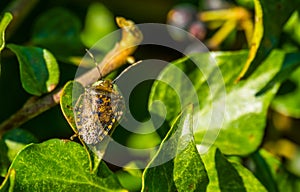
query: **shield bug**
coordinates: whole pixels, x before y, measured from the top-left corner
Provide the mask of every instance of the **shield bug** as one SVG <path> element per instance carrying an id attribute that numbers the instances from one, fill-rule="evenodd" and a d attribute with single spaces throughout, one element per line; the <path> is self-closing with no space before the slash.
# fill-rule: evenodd
<path id="1" fill-rule="evenodd" d="M 81 138 L 86 144 L 96 144 L 102 141 L 105 136 L 111 133 L 116 124 L 120 119 L 125 109 L 125 105 L 122 97 L 118 91 L 114 88 L 114 84 L 109 80 L 99 80 L 90 86 L 86 87 L 84 92 L 79 98 L 75 106 L 75 120 L 78 131 L 78 134 Z"/>
<path id="2" fill-rule="evenodd" d="M 134 64 L 126 69 L 113 81 L 109 80 L 105 80 L 101 79 L 89 86 L 85 87 L 85 91 L 80 96 L 76 103 L 74 110 L 75 122 L 77 127 L 78 133 L 77 135 L 87 144 L 96 145 L 102 141 L 106 135 L 111 134 L 117 123 L 120 120 L 125 109 L 125 104 L 122 96 L 118 90 L 115 86 L 115 81 Z M 94 56 L 88 51 L 87 51 L 94 60 L 95 62 Z M 100 77 L 102 77 L 99 69 Z"/>

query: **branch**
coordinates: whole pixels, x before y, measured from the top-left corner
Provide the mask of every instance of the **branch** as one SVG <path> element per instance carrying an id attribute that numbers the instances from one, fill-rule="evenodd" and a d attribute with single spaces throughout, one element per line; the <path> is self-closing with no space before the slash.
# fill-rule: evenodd
<path id="1" fill-rule="evenodd" d="M 136 49 L 139 43 L 142 41 L 143 37 L 141 32 L 136 25 L 132 21 L 119 17 L 116 18 L 118 26 L 122 29 L 122 38 L 108 54 L 104 58 L 98 65 L 102 75 L 104 76 L 126 63 L 127 57 L 131 55 Z M 9 118 L 0 124 L 0 138 L 4 132 L 11 129 L 19 126 L 31 119 L 35 117 L 58 104 L 59 105 L 62 88 L 61 88 L 48 94 L 43 97 L 32 97 L 25 103 L 23 107 Z M 80 82 L 84 87 L 98 80 L 100 75 L 96 67 L 77 78 L 74 80 Z"/>

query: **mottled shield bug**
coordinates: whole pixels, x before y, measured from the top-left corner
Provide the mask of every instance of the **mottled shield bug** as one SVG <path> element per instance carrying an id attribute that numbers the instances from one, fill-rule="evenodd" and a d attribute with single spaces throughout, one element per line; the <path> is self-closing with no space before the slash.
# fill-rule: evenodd
<path id="1" fill-rule="evenodd" d="M 108 80 L 103 80 L 99 69 L 100 76 L 100 80 L 89 86 L 85 87 L 85 90 L 83 94 L 81 94 L 75 105 L 74 110 L 75 121 L 77 128 L 78 132 L 78 136 L 87 144 L 96 145 L 102 141 L 106 135 L 110 135 L 119 120 L 120 120 L 125 109 L 125 104 L 122 96 L 118 90 L 115 86 L 115 81 L 126 71 L 131 67 L 127 67 L 114 81 Z M 95 60 L 92 54 L 88 51 L 87 51 L 94 60 Z"/>
<path id="2" fill-rule="evenodd" d="M 89 86 L 85 88 L 85 92 L 80 96 L 76 104 L 75 109 L 75 120 L 78 131 L 78 134 L 81 138 L 86 144 L 96 144 L 102 141 L 105 136 L 111 133 L 117 121 L 119 121 L 125 109 L 125 105 L 122 97 L 116 89 L 114 89 L 114 86 L 110 80 L 100 80 Z"/>

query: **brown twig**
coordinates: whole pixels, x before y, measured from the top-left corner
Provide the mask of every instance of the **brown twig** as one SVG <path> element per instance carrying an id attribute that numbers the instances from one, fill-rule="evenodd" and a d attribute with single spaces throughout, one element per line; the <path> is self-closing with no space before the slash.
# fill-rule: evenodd
<path id="1" fill-rule="evenodd" d="M 101 75 L 105 76 L 114 70 L 126 63 L 126 58 L 132 54 L 136 50 L 137 46 L 142 40 L 143 37 L 141 32 L 133 22 L 120 17 L 117 18 L 117 23 L 122 30 L 122 38 L 108 54 L 104 58 L 101 63 L 98 64 L 98 66 L 101 71 Z M 25 103 L 23 107 L 9 118 L 0 124 L 0 138 L 4 132 L 11 129 L 19 126 L 36 116 L 51 108 L 56 105 L 60 102 L 60 96 L 63 88 L 59 88 L 59 89 L 48 94 L 42 97 L 32 97 Z M 80 82 L 84 86 L 88 85 L 94 82 L 99 79 L 99 73 L 96 67 L 80 76 L 74 80 Z"/>

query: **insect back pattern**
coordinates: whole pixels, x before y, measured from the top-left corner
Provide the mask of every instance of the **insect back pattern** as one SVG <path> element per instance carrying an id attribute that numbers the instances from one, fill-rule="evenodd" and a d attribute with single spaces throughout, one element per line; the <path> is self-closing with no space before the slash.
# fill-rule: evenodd
<path id="1" fill-rule="evenodd" d="M 89 86 L 85 88 L 85 92 L 80 96 L 75 106 L 75 120 L 78 131 L 79 137 L 87 144 L 96 145 L 103 140 L 105 136 L 109 135 L 113 130 L 120 119 L 125 109 L 124 101 L 120 93 L 114 88 L 114 84 L 109 80 L 100 80 Z"/>

